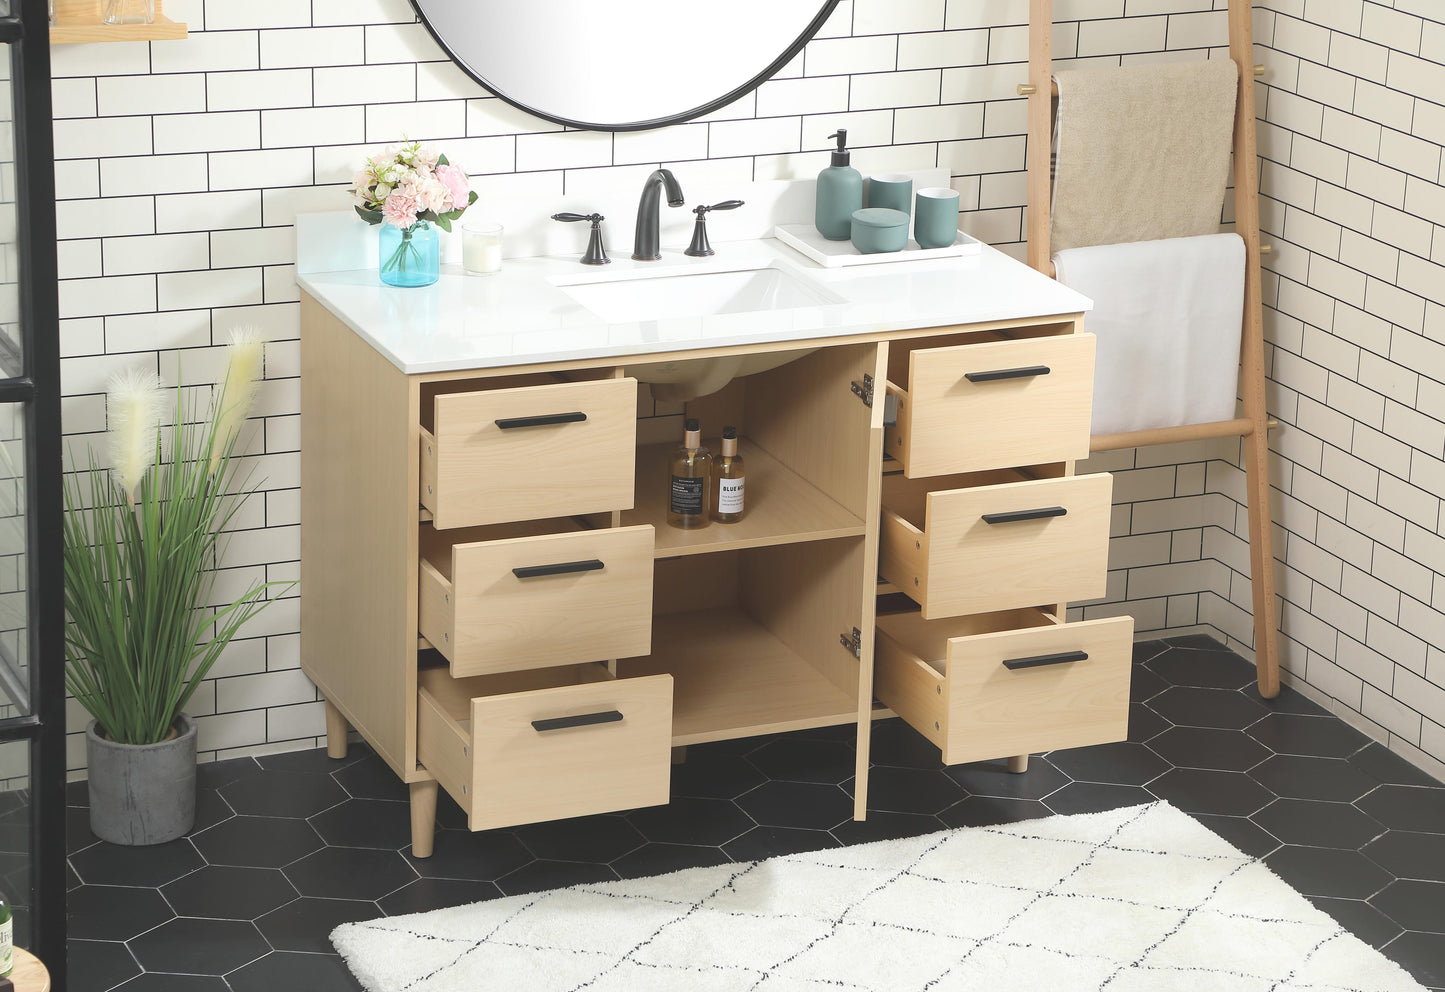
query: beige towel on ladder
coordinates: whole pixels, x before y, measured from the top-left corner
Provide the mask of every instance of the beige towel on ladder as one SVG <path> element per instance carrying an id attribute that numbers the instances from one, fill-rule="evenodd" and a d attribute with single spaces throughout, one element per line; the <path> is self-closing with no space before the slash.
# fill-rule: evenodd
<path id="1" fill-rule="evenodd" d="M 1051 246 L 1054 252 L 1083 247 L 1217 234 L 1230 163 L 1238 71 L 1232 59 L 1158 64 L 1056 73 L 1059 97 L 1055 128 L 1055 170 Z"/>

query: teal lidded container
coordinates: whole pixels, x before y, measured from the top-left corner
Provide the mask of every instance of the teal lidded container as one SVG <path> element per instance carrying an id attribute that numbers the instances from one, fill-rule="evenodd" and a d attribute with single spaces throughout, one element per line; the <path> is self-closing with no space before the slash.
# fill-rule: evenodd
<path id="1" fill-rule="evenodd" d="M 906 247 L 908 242 L 909 216 L 906 212 L 887 208 L 865 208 L 854 211 L 851 220 L 851 241 L 859 252 L 864 254 L 901 251 Z"/>
<path id="2" fill-rule="evenodd" d="M 861 174 L 850 166 L 850 154 L 846 146 L 846 130 L 840 129 L 828 137 L 837 140 L 837 149 L 832 152 L 831 165 L 820 172 L 817 179 L 815 210 L 815 227 L 827 240 L 846 241 L 850 236 L 852 214 L 863 206 L 863 182 Z"/>

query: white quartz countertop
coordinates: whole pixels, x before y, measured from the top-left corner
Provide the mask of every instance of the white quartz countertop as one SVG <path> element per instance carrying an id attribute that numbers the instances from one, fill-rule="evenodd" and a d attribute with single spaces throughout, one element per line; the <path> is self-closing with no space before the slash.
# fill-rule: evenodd
<path id="1" fill-rule="evenodd" d="M 460 266 L 443 265 L 440 281 L 429 287 L 405 289 L 381 285 L 375 268 L 301 272 L 298 285 L 407 374 L 593 359 L 621 359 L 718 347 L 796 341 L 976 322 L 1069 315 L 1091 309 L 1090 300 L 986 245 L 979 254 L 943 259 L 898 261 L 833 269 L 822 267 L 772 238 L 713 244 L 717 255 L 702 260 L 667 251 L 659 262 L 634 262 L 621 252 L 607 267 L 582 266 L 575 257 L 506 258 L 500 272 L 489 276 L 469 275 Z M 737 270 L 775 267 L 841 302 L 776 310 L 613 323 L 605 322 L 567 293 L 566 284 Z"/>

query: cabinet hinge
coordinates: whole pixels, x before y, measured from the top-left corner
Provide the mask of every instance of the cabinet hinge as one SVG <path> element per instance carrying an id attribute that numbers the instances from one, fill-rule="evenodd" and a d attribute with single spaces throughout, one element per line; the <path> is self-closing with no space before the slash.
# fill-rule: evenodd
<path id="1" fill-rule="evenodd" d="M 856 627 L 851 628 L 851 633 L 840 633 L 840 643 L 852 653 L 857 658 L 861 658 L 861 642 L 862 638 L 860 629 Z"/>
<path id="2" fill-rule="evenodd" d="M 860 397 L 865 406 L 872 407 L 874 398 L 874 380 L 872 376 L 868 374 L 864 374 L 862 384 L 855 380 L 851 384 L 851 389 L 854 394 Z"/>

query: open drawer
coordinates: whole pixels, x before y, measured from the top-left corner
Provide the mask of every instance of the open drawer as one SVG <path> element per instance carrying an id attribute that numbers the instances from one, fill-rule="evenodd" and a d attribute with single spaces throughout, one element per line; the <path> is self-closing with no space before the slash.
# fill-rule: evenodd
<path id="1" fill-rule="evenodd" d="M 1093 335 L 1067 334 L 913 350 L 908 357 L 907 384 L 888 382 L 888 393 L 898 396 L 897 424 L 887 429 L 884 451 L 902 464 L 907 477 L 922 477 L 1084 458 L 1088 456 L 1095 347 Z"/>
<path id="2" fill-rule="evenodd" d="M 452 679 L 443 668 L 420 671 L 417 720 L 418 759 L 468 814 L 470 829 L 477 830 L 661 804 L 668 802 L 672 727 L 672 678 L 669 674 L 614 680 L 603 664 L 588 664 L 500 676 Z"/>
<path id="3" fill-rule="evenodd" d="M 930 621 L 913 612 L 878 617 L 875 656 L 875 696 L 941 749 L 945 765 L 1118 741 L 1126 739 L 1133 627 L 1131 616 L 1063 624 L 1038 608 Z"/>
<path id="4" fill-rule="evenodd" d="M 879 570 L 882 576 L 921 605 L 925 619 L 1098 598 L 1106 589 L 1112 477 L 1106 473 L 1063 478 L 1029 479 L 1016 471 L 999 471 L 946 481 L 966 486 L 928 492 L 939 480 L 913 480 L 897 475 L 883 477 Z"/>
<path id="5" fill-rule="evenodd" d="M 452 674 L 458 677 L 643 655 L 650 653 L 652 609 L 654 529 L 649 525 L 583 531 L 571 520 L 547 523 L 574 528 L 567 532 L 453 543 L 454 539 L 507 533 L 509 528 L 484 528 L 470 533 L 423 528 L 419 583 L 418 625 L 421 635 L 448 659 Z"/>
<path id="6" fill-rule="evenodd" d="M 611 379 L 439 394 L 433 400 L 431 428 L 420 426 L 420 503 L 431 512 L 437 529 L 626 509 L 632 507 L 635 449 L 636 383 L 635 379 Z"/>

